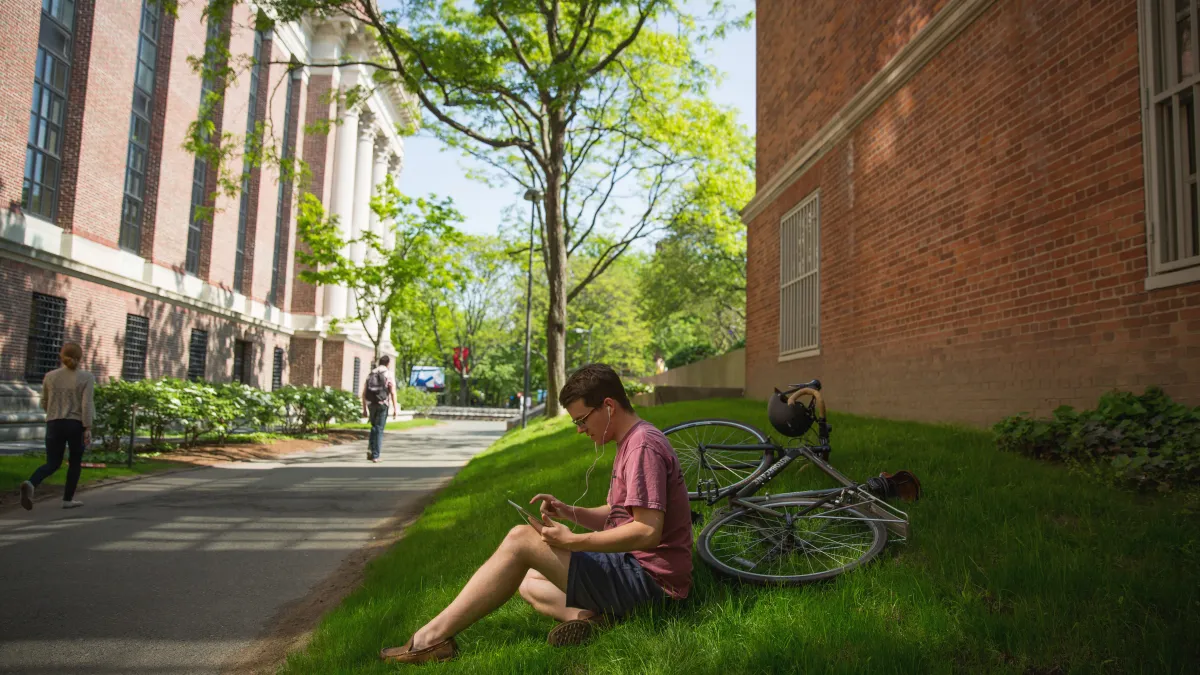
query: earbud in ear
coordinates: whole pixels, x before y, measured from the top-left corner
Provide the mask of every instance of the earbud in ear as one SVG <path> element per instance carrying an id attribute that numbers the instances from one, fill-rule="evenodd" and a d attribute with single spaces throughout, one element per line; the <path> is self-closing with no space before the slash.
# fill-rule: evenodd
<path id="1" fill-rule="evenodd" d="M 612 406 L 606 406 L 608 417 L 611 420 Z"/>

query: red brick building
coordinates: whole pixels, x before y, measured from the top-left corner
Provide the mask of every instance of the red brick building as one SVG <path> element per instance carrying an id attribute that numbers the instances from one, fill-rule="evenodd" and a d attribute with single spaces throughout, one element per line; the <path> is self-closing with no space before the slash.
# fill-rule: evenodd
<path id="1" fill-rule="evenodd" d="M 37 432 L 36 389 L 64 339 L 82 343 L 85 365 L 100 378 L 193 377 L 216 381 L 238 380 L 268 389 L 286 383 L 355 388 L 370 368 L 373 351 L 362 330 L 350 325 L 332 331 L 331 320 L 346 315 L 349 299 L 345 288 L 314 288 L 296 278 L 295 197 L 303 188 L 316 194 L 351 236 L 368 229 L 387 235 L 368 207 L 371 188 L 402 168 L 403 144 L 396 125 L 408 122 L 405 92 L 380 88 L 355 109 L 340 110 L 325 93 L 371 80 L 365 66 L 320 66 L 366 56 L 374 48 L 361 25 L 315 18 L 259 30 L 249 7 L 240 3 L 231 17 L 205 21 L 199 2 L 181 3 L 175 18 L 143 0 L 5 0 L 0 6 L 5 41 L 0 56 L 0 352 L 0 438 Z M 214 170 L 183 148 L 189 124 L 197 118 L 203 96 L 217 85 L 202 81 L 188 61 L 223 43 L 236 58 L 257 57 L 227 85 L 223 103 L 211 116 L 218 132 L 232 132 L 240 140 L 259 123 L 268 126 L 281 152 L 305 159 L 312 172 L 310 185 L 281 184 L 274 166 L 250 167 L 238 196 L 214 198 Z M 306 124 L 335 117 L 342 121 L 326 135 L 306 135 Z M 244 165 L 239 146 L 232 162 L 236 172 Z"/>
<path id="2" fill-rule="evenodd" d="M 757 5 L 757 195 L 742 213 L 748 226 L 747 395 L 764 398 L 773 386 L 820 377 L 832 408 L 889 417 L 987 424 L 1022 410 L 1046 414 L 1060 404 L 1089 407 L 1107 390 L 1159 385 L 1179 401 L 1200 405 L 1200 212 L 1196 189 L 1196 90 L 1200 83 L 1196 0 L 884 0 L 868 2 L 761 0 Z"/>

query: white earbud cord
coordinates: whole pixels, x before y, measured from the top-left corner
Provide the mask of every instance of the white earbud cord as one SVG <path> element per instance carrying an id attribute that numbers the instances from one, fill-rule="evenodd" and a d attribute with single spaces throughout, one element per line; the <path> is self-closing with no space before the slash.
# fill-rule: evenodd
<path id="1" fill-rule="evenodd" d="M 599 443 L 595 444 L 596 454 L 593 462 L 591 466 L 585 474 L 585 492 L 571 505 L 573 511 L 578 503 L 586 496 L 590 488 L 589 480 L 591 472 L 593 471 L 598 461 L 603 454 L 603 446 Z M 602 435 L 602 440 L 606 436 L 611 422 L 611 415 L 609 415 L 609 419 Z"/>

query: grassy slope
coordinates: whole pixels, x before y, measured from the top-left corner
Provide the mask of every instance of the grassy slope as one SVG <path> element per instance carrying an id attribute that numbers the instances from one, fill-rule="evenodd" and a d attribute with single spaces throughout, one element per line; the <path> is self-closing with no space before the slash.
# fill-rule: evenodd
<path id="1" fill-rule="evenodd" d="M 715 578 L 697 558 L 693 597 L 661 616 L 637 616 L 582 648 L 552 649 L 544 641 L 552 623 L 516 599 L 459 636 L 462 657 L 432 670 L 482 673 L 513 672 L 690 672 L 949 673 L 1186 672 L 1200 660 L 1200 572 L 1200 532 L 1193 498 L 1130 495 L 1102 488 L 1060 468 L 995 451 L 988 433 L 967 429 L 833 415 L 833 463 L 846 474 L 862 480 L 881 471 L 907 468 L 922 477 L 926 498 L 908 508 L 915 536 L 907 545 L 891 545 L 868 567 L 826 584 L 780 589 L 745 588 Z M 448 603 L 517 519 L 502 500 L 527 501 L 535 492 L 547 489 L 568 502 L 581 494 L 593 447 L 562 420 L 511 433 L 466 467 L 393 549 L 370 565 L 364 586 L 326 617 L 306 651 L 292 656 L 283 670 L 290 673 L 395 672 L 375 657 L 378 648 L 399 643 Z M 661 427 L 697 417 L 732 417 L 767 427 L 761 403 L 731 399 L 643 409 L 644 416 Z M 604 499 L 613 450 L 607 447 L 582 504 L 597 505 Z M 789 470 L 772 484 L 772 492 L 827 484 L 817 472 Z"/>

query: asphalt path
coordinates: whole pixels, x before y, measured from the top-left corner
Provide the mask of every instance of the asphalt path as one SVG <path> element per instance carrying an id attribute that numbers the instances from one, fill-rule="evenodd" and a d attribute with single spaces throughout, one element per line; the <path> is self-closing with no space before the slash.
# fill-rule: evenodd
<path id="1" fill-rule="evenodd" d="M 364 548 L 397 514 L 413 508 L 450 479 L 459 468 L 503 433 L 504 422 L 452 422 L 387 434 L 382 464 L 366 462 L 366 441 L 324 448 L 274 461 L 233 463 L 78 492 L 83 508 L 63 511 L 56 500 L 37 502 L 32 513 L 17 508 L 0 517 L 0 673 L 215 673 L 254 644 L 285 606 L 298 601 L 332 575 L 349 556 Z"/>

